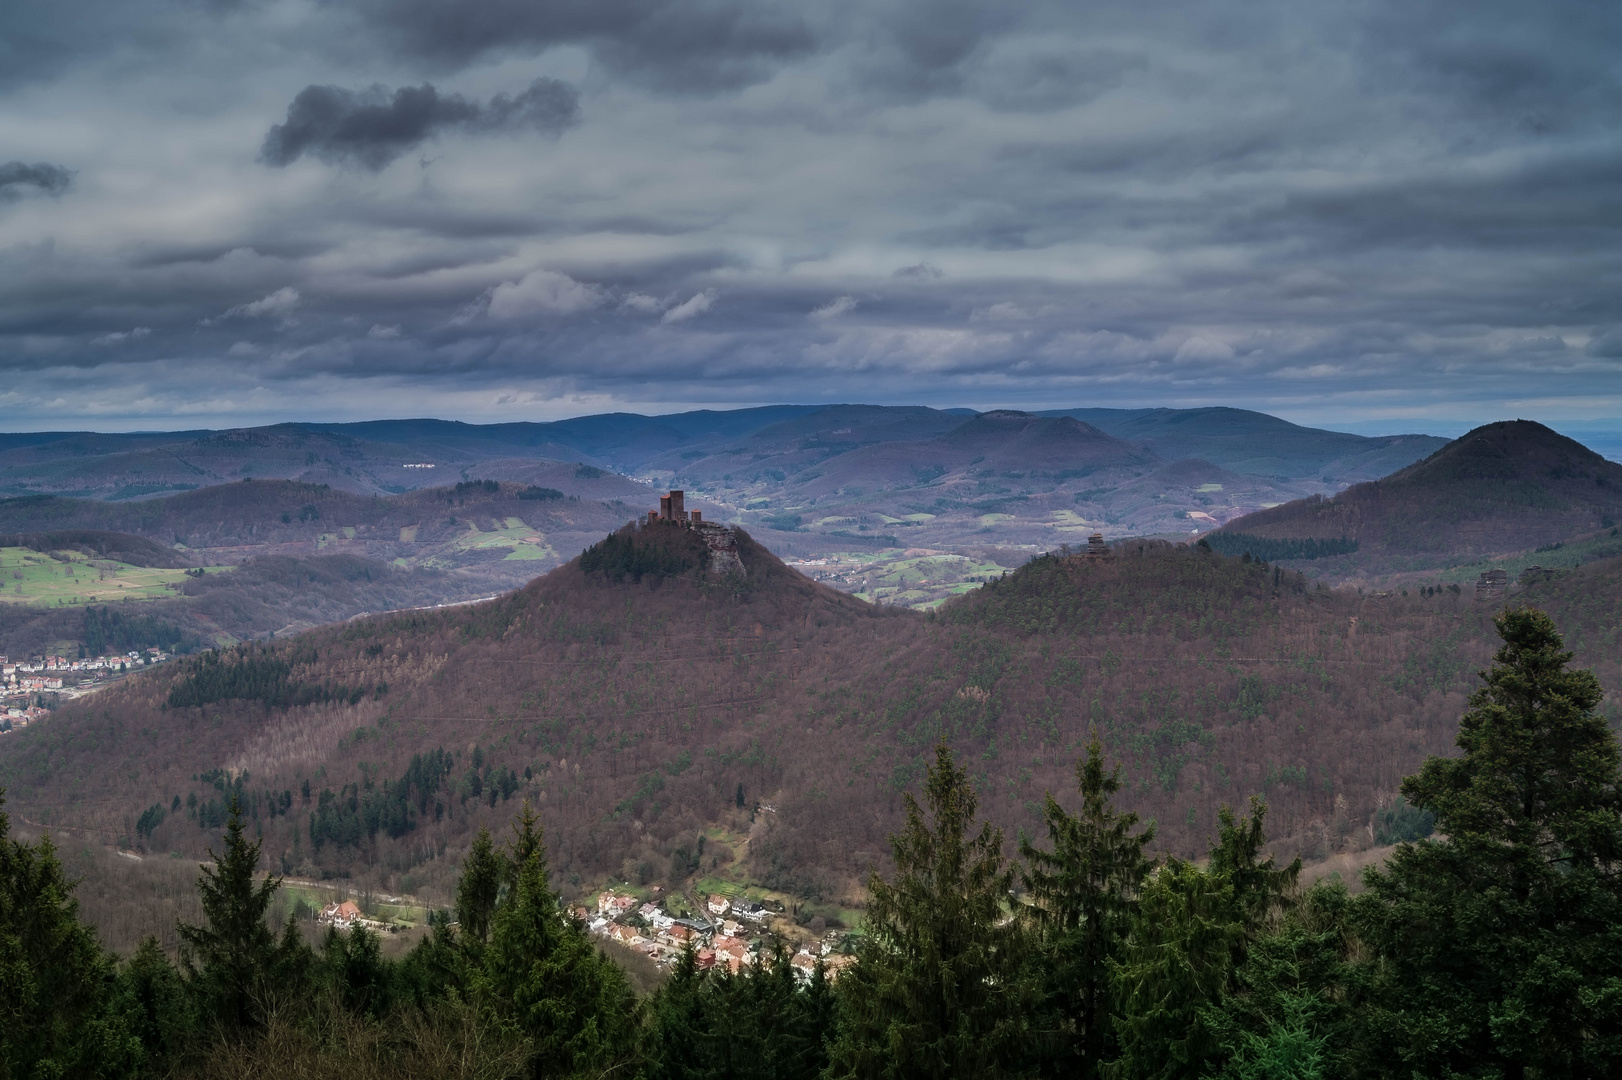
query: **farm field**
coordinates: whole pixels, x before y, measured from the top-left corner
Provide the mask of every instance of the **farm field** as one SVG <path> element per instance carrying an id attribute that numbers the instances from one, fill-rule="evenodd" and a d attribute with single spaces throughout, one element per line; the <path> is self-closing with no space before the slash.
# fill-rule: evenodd
<path id="1" fill-rule="evenodd" d="M 923 548 L 892 548 L 878 551 L 833 552 L 789 564 L 805 575 L 874 603 L 926 610 L 933 609 L 953 597 L 970 591 L 987 581 L 1001 576 L 1007 568 L 1003 565 L 974 555 Z"/>
<path id="2" fill-rule="evenodd" d="M 355 900 L 370 919 L 390 924 L 404 930 L 412 929 L 425 924 L 425 914 L 428 908 L 414 897 L 402 895 L 368 896 L 348 885 L 284 878 L 280 890 L 286 902 L 297 911 L 300 904 L 311 919 L 329 904 L 347 899 Z"/>
<path id="3" fill-rule="evenodd" d="M 131 600 L 152 600 L 176 595 L 187 572 L 183 569 L 151 568 L 100 558 L 92 558 L 75 551 L 43 553 L 20 547 L 0 547 L 0 601 L 10 604 L 57 606 Z M 226 573 L 227 567 L 210 567 L 204 573 Z"/>
<path id="4" fill-rule="evenodd" d="M 501 528 L 481 529 L 471 521 L 468 530 L 450 542 L 449 549 L 456 552 L 485 551 L 506 551 L 502 561 L 542 561 L 555 562 L 559 557 L 548 543 L 545 534 L 526 524 L 520 517 L 510 516 L 503 519 Z M 427 560 L 424 565 L 437 565 L 433 560 Z"/>

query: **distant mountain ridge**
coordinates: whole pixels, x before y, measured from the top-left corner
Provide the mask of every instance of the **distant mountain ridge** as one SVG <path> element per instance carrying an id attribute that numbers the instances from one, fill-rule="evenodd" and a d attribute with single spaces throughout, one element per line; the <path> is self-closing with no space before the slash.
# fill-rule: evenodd
<path id="1" fill-rule="evenodd" d="M 1300 427 L 1275 417 L 1239 409 L 1064 410 L 1052 414 L 853 404 L 784 404 L 653 416 L 616 412 L 549 422 L 475 424 L 426 418 L 339 423 L 289 423 L 231 430 L 117 435 L 80 432 L 0 435 L 0 496 L 52 495 L 129 505 L 252 479 L 321 485 L 360 496 L 387 496 L 481 479 L 540 486 L 591 499 L 650 505 L 656 489 L 684 488 L 710 517 L 750 526 L 774 551 L 797 556 L 879 548 L 955 550 L 971 546 L 1043 550 L 1102 531 L 1106 536 L 1188 534 L 1258 509 L 1381 476 L 1427 455 L 1443 442 L 1426 436 L 1366 437 Z M 1192 459 L 1222 470 L 1198 480 L 1176 463 Z M 10 519 L 17 508 L 0 503 L 0 531 L 36 528 Z"/>
<path id="2" fill-rule="evenodd" d="M 970 410 L 836 404 L 832 405 L 778 405 L 732 410 L 705 410 L 658 416 L 616 412 L 549 422 L 468 423 L 427 418 L 336 423 L 293 422 L 253 428 L 126 433 L 75 431 L 0 434 L 0 491 L 122 499 L 231 481 L 249 475 L 329 484 L 362 493 L 397 492 L 444 483 L 445 472 L 407 467 L 427 464 L 457 473 L 493 459 L 529 459 L 588 464 L 628 472 L 681 465 L 683 454 L 720 452 L 737 440 L 779 450 L 789 443 L 813 439 L 829 449 L 885 442 L 914 442 L 944 434 L 979 415 Z M 1301 427 L 1265 414 L 1237 409 L 1068 409 L 1029 414 L 1045 417 L 1069 416 L 1120 440 L 1142 445 L 1166 461 L 1198 456 L 1233 471 L 1260 475 L 1305 476 L 1331 469 L 1343 480 L 1373 478 L 1370 468 L 1397 448 L 1412 461 L 1445 442 L 1428 436 L 1367 437 Z"/>
<path id="3" fill-rule="evenodd" d="M 1288 477 L 1317 476 L 1331 483 L 1378 478 L 1445 445 L 1448 440 L 1428 435 L 1365 436 L 1303 427 L 1263 413 L 1227 407 L 1185 409 L 1078 409 L 1045 411 L 1038 415 L 1074 417 L 1120 438 L 1141 443 L 1166 459 L 1201 458 L 1237 473 Z"/>

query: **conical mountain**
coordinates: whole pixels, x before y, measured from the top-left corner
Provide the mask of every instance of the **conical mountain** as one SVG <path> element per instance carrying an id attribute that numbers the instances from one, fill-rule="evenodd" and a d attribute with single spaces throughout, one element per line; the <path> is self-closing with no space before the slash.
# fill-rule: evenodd
<path id="1" fill-rule="evenodd" d="M 1482 426 L 1453 441 L 1425 459 L 1377 481 L 1356 485 L 1333 497 L 1298 500 L 1231 521 L 1222 531 L 1274 539 L 1346 539 L 1357 542 L 1362 555 L 1450 557 L 1490 555 L 1531 549 L 1614 524 L 1622 517 L 1622 466 L 1536 422 L 1516 419 Z"/>

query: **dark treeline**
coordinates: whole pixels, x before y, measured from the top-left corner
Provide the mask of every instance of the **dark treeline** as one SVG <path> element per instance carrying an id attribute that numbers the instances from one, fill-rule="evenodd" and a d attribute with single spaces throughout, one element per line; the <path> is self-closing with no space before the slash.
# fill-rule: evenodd
<path id="1" fill-rule="evenodd" d="M 132 615 L 114 608 L 90 606 L 84 610 L 82 635 L 86 652 L 92 656 L 146 649 L 154 646 L 169 652 L 192 652 L 201 646 L 200 639 L 170 622 L 147 615 Z"/>
<path id="2" fill-rule="evenodd" d="M 309 818 L 308 837 L 318 851 L 327 842 L 353 847 L 382 833 L 398 840 L 427 820 L 438 821 L 445 816 L 448 801 L 458 795 L 463 805 L 471 798 L 488 800 L 490 806 L 510 798 L 521 787 L 517 772 L 484 759 L 482 748 L 474 745 L 471 764 L 459 780 L 451 777 L 455 759 L 441 747 L 427 754 L 415 754 L 400 779 L 376 785 L 369 776 L 365 782 L 346 785 L 337 793 L 325 788 L 319 794 Z"/>
<path id="3" fill-rule="evenodd" d="M 181 927 L 178 965 L 149 940 L 124 963 L 105 955 L 78 913 L 52 845 L 11 842 L 0 824 L 0 1077 L 490 1077 L 799 1078 L 1096 1077 L 1119 1080 L 1375 1077 L 1608 1077 L 1622 1070 L 1622 782 L 1617 739 L 1596 709 L 1603 692 L 1591 672 L 1574 669 L 1551 620 L 1536 609 L 1515 609 L 1496 618 L 1503 644 L 1461 721 L 1458 758 L 1432 758 L 1402 785 L 1407 807 L 1434 818 L 1437 836 L 1402 845 L 1354 897 L 1339 882 L 1299 888 L 1299 861 L 1283 866 L 1265 853 L 1265 805 L 1223 814 L 1207 860 L 1153 862 L 1146 853 L 1155 829 L 1113 805 L 1122 781 L 1094 740 L 1077 769 L 1079 808 L 1046 799 L 1043 835 L 1022 837 L 1012 860 L 998 831 L 980 818 L 975 780 L 939 743 L 918 801 L 909 793 L 889 877 L 875 875 L 857 959 L 833 985 L 820 968 L 802 981 L 777 943 L 737 974 L 701 971 L 690 952 L 651 999 L 638 1000 L 620 969 L 597 950 L 552 889 L 541 831 L 527 804 L 502 850 L 482 830 L 463 864 L 455 915 L 435 915 L 430 934 L 400 960 L 386 960 L 369 931 L 331 932 L 315 949 L 265 919 L 278 879 L 257 877 L 259 846 L 245 839 L 240 804 L 234 804 L 222 851 L 198 882 L 203 920 Z"/>
<path id="4" fill-rule="evenodd" d="M 251 644 L 242 644 L 222 652 L 214 651 L 203 654 L 185 676 L 170 689 L 166 703 L 173 708 L 199 707 L 217 702 L 235 700 L 259 702 L 271 708 L 283 708 L 335 701 L 358 702 L 368 694 L 386 694 L 386 684 L 375 686 L 352 686 L 305 682 L 295 677 L 293 668 L 314 663 L 318 656 L 313 652 L 283 656 Z"/>
<path id="5" fill-rule="evenodd" d="M 1321 539 L 1315 538 L 1269 538 L 1234 532 L 1217 531 L 1207 535 L 1204 540 L 1211 549 L 1221 554 L 1232 556 L 1249 555 L 1253 558 L 1268 562 L 1283 560 L 1307 560 L 1354 553 L 1359 549 L 1358 541 L 1345 537 Z"/>
<path id="6" fill-rule="evenodd" d="M 665 522 L 639 526 L 631 525 L 611 534 L 581 553 L 579 566 L 587 574 L 603 573 L 612 581 L 641 581 L 644 576 L 656 579 L 677 575 L 698 565 L 703 557 L 704 545 L 695 535 Z"/>

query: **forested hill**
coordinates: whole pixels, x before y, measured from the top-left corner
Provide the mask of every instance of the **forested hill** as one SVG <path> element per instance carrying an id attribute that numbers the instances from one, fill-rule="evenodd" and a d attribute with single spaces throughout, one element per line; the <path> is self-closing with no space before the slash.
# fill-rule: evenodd
<path id="1" fill-rule="evenodd" d="M 497 601 L 453 610 L 383 615 L 177 665 L 66 709 L 0 745 L 0 781 L 27 819 L 76 826 L 159 851 L 201 852 L 216 832 L 227 795 L 243 794 L 274 864 L 299 873 L 362 869 L 385 880 L 447 881 L 480 819 L 507 819 L 510 799 L 526 793 L 544 817 L 561 880 L 583 890 L 611 875 L 678 884 L 696 873 L 728 872 L 808 896 L 852 896 L 865 867 L 886 863 L 886 841 L 937 740 L 946 738 L 971 765 L 987 816 L 1004 827 L 1034 829 L 1044 791 L 1072 791 L 1074 763 L 1094 727 L 1129 782 L 1119 801 L 1160 822 L 1160 844 L 1177 853 L 1202 851 L 1220 806 L 1264 793 L 1277 844 L 1315 856 L 1377 840 L 1374 816 L 1428 753 L 1448 753 L 1465 699 L 1493 646 L 1488 606 L 1450 589 L 1381 597 L 1323 589 L 1274 566 L 1158 543 L 1123 545 L 1099 562 L 1056 553 L 929 617 L 872 606 L 804 579 L 739 532 L 743 575 L 716 575 L 680 553 L 685 533 L 672 528 L 670 551 L 639 556 L 640 576 L 596 555 L 572 562 Z M 1615 687 L 1622 564 L 1613 560 L 1511 595 L 1545 605 L 1584 663 Z M 719 822 L 738 834 L 696 861 L 698 834 Z M 737 806 L 770 805 L 747 822 Z"/>
<path id="2" fill-rule="evenodd" d="M 1335 562 L 1315 562 L 1314 571 L 1329 572 L 1351 568 L 1422 569 L 1468 558 L 1522 551 L 1566 541 L 1579 534 L 1613 526 L 1622 518 L 1622 466 L 1535 422 L 1516 419 L 1477 428 L 1422 460 L 1378 481 L 1355 485 L 1330 498 L 1312 497 L 1252 513 L 1227 524 L 1214 539 L 1238 537 L 1329 545 L 1322 554 L 1340 556 Z M 1237 538 L 1226 546 L 1244 546 Z"/>

